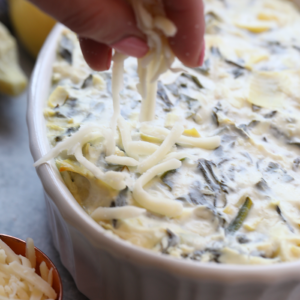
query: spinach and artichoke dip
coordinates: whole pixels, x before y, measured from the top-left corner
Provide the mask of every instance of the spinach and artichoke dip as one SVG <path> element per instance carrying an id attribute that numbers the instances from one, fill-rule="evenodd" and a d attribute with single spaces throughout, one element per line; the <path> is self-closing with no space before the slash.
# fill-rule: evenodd
<path id="1" fill-rule="evenodd" d="M 291 2 L 282 0 L 205 0 L 206 37 L 206 54 L 204 66 L 193 69 L 186 68 L 177 61 L 158 79 L 154 120 L 145 122 L 140 115 L 142 100 L 136 60 L 132 58 L 120 59 L 124 65 L 124 83 L 120 94 L 114 96 L 117 79 L 112 80 L 112 70 L 99 73 L 91 70 L 84 61 L 75 34 L 67 30 L 63 32 L 58 43 L 57 56 L 53 68 L 53 84 L 45 113 L 49 140 L 54 148 L 39 163 L 55 158 L 57 167 L 67 187 L 84 210 L 100 225 L 114 235 L 135 245 L 179 258 L 204 262 L 244 264 L 270 264 L 300 259 L 300 28 L 300 14 Z M 114 119 L 114 105 L 111 97 L 119 97 L 121 114 Z M 119 68 L 117 55 L 114 67 Z"/>

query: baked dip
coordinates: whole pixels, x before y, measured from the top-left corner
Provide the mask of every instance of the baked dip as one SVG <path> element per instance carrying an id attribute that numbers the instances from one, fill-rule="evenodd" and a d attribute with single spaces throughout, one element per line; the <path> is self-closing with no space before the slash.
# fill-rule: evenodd
<path id="1" fill-rule="evenodd" d="M 243 264 L 270 264 L 300 259 L 300 174 L 300 14 L 290 1 L 278 0 L 234 1 L 205 0 L 206 36 L 206 57 L 202 67 L 189 69 L 176 60 L 170 69 L 168 63 L 152 78 L 145 74 L 146 66 L 132 58 L 126 58 L 116 53 L 112 70 L 99 73 L 91 70 L 84 60 L 75 34 L 65 29 L 58 42 L 56 60 L 53 67 L 52 89 L 44 112 L 49 140 L 53 148 L 36 166 L 53 158 L 66 185 L 79 204 L 96 222 L 112 234 L 135 245 L 179 258 L 204 262 Z M 156 105 L 141 96 L 154 98 Z M 148 91 L 142 82 L 148 77 Z"/>

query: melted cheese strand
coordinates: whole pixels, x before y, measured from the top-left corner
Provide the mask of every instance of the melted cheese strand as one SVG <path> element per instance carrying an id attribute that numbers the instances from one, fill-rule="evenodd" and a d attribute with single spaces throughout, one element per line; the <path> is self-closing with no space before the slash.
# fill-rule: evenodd
<path id="1" fill-rule="evenodd" d="M 131 134 L 129 125 L 128 124 L 121 115 L 120 117 L 119 115 L 118 122 L 118 127 L 121 134 L 122 141 L 124 149 L 127 155 L 137 160 L 139 159 L 137 154 L 131 152 L 131 149 L 129 149 L 129 143 L 132 142 Z"/>
<path id="2" fill-rule="evenodd" d="M 216 136 L 203 138 L 197 138 L 181 135 L 177 142 L 180 145 L 185 146 L 187 145 L 201 148 L 209 150 L 212 150 L 220 146 L 221 142 L 221 140 L 220 136 Z M 161 127 L 155 126 L 150 126 L 146 124 L 142 124 L 140 130 L 141 133 L 158 138 L 162 140 L 170 134 L 170 130 Z"/>
<path id="3" fill-rule="evenodd" d="M 184 130 L 184 128 L 181 124 L 177 123 L 172 129 L 169 134 L 159 148 L 150 156 L 140 164 L 137 171 L 140 173 L 143 173 L 161 161 L 162 161 L 165 156 L 171 149 L 178 140 Z"/>
<path id="4" fill-rule="evenodd" d="M 91 215 L 92 218 L 96 221 L 105 220 L 120 219 L 124 219 L 135 218 L 146 212 L 146 210 L 144 209 L 133 206 L 124 206 L 122 207 L 98 207 Z"/>
<path id="5" fill-rule="evenodd" d="M 128 57 L 118 52 L 117 51 L 114 55 L 113 60 L 114 61 L 112 71 L 112 91 L 113 105 L 114 113 L 112 117 L 110 126 L 111 130 L 111 134 L 108 134 L 106 138 L 106 154 L 107 156 L 111 155 L 115 153 L 115 136 L 117 120 L 120 114 L 120 97 L 119 95 L 123 85 L 123 80 L 124 60 Z"/>
<path id="6" fill-rule="evenodd" d="M 187 158 L 192 159 L 190 160 L 196 161 L 198 158 L 195 156 L 187 153 L 181 152 L 172 152 L 168 154 L 167 154 L 164 160 L 163 161 L 163 162 L 174 158 L 180 160 Z"/>
<path id="7" fill-rule="evenodd" d="M 116 155 L 110 155 L 112 156 L 108 156 L 105 158 L 106 162 L 111 163 L 109 164 L 122 165 L 132 167 L 136 166 L 140 163 L 138 161 L 132 158 L 128 157 L 124 157 Z"/>
<path id="8" fill-rule="evenodd" d="M 157 197 L 152 196 L 145 191 L 142 187 L 145 185 L 157 175 L 171 170 L 179 168 L 181 166 L 181 162 L 175 159 L 171 159 L 167 161 L 153 167 L 139 177 L 135 184 L 133 192 L 133 197 L 140 205 L 153 212 L 170 217 L 174 217 L 179 215 L 182 213 L 183 207 L 181 203 L 177 201 L 169 199 Z"/>
<path id="9" fill-rule="evenodd" d="M 133 143 L 132 139 L 129 126 L 122 116 L 121 115 L 118 119 L 118 127 L 121 134 L 122 141 L 126 154 L 131 157 L 137 160 L 139 159 L 138 155 L 147 155 L 151 154 L 157 150 L 158 146 L 150 143 L 139 141 L 134 141 Z"/>
<path id="10" fill-rule="evenodd" d="M 140 114 L 140 121 L 143 122 L 147 121 L 151 121 L 154 119 L 155 111 L 155 106 L 157 90 L 157 81 L 152 82 L 153 74 L 153 69 L 157 62 L 156 61 L 152 61 L 145 71 L 146 73 L 145 79 L 146 92 L 146 97 L 142 99 L 141 109 Z"/>
<path id="11" fill-rule="evenodd" d="M 150 50 L 147 56 L 141 59 L 138 59 L 138 71 L 140 82 L 138 86 L 138 89 L 142 97 L 142 102 L 140 114 L 140 120 L 141 122 L 154 120 L 155 114 L 155 108 L 157 89 L 157 81 L 160 75 L 166 71 L 171 65 L 175 58 L 167 42 L 167 37 L 174 36 L 176 33 L 176 27 L 173 22 L 166 18 L 164 11 L 163 6 L 160 2 L 153 2 L 156 8 L 155 11 L 149 11 L 151 6 L 146 1 L 134 0 L 130 0 L 131 4 L 136 16 L 138 28 L 147 36 L 147 40 Z"/>
<path id="12" fill-rule="evenodd" d="M 143 156 L 152 154 L 153 153 L 160 147 L 156 145 L 148 142 L 140 141 L 135 141 L 128 144 L 128 149 L 130 150 L 130 154 L 131 153 Z"/>

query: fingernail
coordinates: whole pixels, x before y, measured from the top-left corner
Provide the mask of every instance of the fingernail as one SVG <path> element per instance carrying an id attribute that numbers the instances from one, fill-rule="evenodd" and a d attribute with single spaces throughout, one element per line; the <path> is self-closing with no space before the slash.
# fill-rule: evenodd
<path id="1" fill-rule="evenodd" d="M 205 53 L 205 40 L 203 40 L 202 48 L 199 59 L 198 64 L 198 66 L 202 66 L 204 61 Z"/>
<path id="2" fill-rule="evenodd" d="M 129 37 L 111 45 L 114 49 L 124 54 L 135 57 L 139 58 L 142 57 L 148 52 L 149 48 L 145 41 L 135 37 Z"/>

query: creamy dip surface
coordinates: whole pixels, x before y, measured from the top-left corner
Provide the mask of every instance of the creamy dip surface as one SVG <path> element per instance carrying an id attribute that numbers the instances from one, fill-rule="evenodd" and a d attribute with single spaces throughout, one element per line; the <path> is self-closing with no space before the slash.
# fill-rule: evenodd
<path id="1" fill-rule="evenodd" d="M 65 183 L 76 200 L 96 222 L 115 236 L 128 241 L 135 245 L 178 258 L 205 262 L 243 264 L 270 264 L 300 259 L 300 41 L 300 14 L 291 2 L 275 0 L 230 1 L 206 0 L 206 55 L 204 64 L 201 68 L 188 69 L 175 60 L 174 68 L 176 72 L 168 71 L 159 78 L 154 121 L 139 123 L 141 97 L 137 90 L 138 79 L 136 59 L 130 58 L 125 60 L 124 85 L 120 94 L 121 114 L 114 135 L 116 146 L 114 155 L 107 155 L 106 150 L 113 108 L 112 95 L 112 70 L 100 73 L 91 70 L 84 62 L 76 36 L 70 31 L 64 31 L 58 43 L 57 56 L 53 67 L 52 90 L 44 112 L 49 140 L 54 149 L 62 145 L 60 151 L 54 152 L 56 164 Z M 116 172 L 122 176 L 116 185 L 111 184 L 109 176 L 115 177 Z M 79 143 L 82 153 L 75 150 Z"/>

